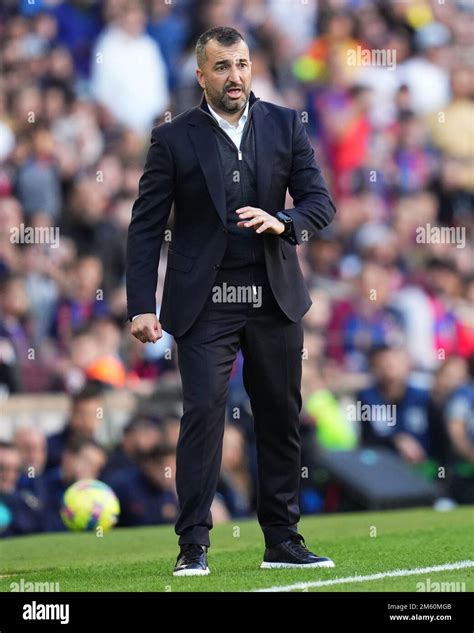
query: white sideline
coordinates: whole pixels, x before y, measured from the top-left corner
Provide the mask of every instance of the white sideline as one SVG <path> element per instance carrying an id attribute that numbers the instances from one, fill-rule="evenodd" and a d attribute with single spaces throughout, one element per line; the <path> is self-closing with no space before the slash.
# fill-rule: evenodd
<path id="1" fill-rule="evenodd" d="M 317 581 L 301 582 L 283 586 L 275 586 L 268 588 L 250 590 L 253 592 L 283 592 L 312 587 L 321 587 L 347 583 L 372 581 L 390 577 L 394 577 L 405 576 L 443 571 L 456 570 L 465 568 L 474 567 L 474 561 L 467 560 L 454 563 L 421 568 L 395 570 L 386 572 L 381 572 L 369 575 L 361 576 L 356 576 Z"/>

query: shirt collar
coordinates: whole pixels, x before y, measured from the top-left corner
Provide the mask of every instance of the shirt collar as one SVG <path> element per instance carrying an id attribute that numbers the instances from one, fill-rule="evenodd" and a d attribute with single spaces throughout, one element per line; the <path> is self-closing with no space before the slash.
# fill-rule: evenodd
<path id="1" fill-rule="evenodd" d="M 235 131 L 244 126 L 248 117 L 249 105 L 249 101 L 247 101 L 245 108 L 238 122 L 237 126 L 232 125 L 222 117 L 216 112 L 215 112 L 208 102 L 207 105 L 208 109 L 212 115 L 217 121 L 221 128 L 231 129 Z"/>

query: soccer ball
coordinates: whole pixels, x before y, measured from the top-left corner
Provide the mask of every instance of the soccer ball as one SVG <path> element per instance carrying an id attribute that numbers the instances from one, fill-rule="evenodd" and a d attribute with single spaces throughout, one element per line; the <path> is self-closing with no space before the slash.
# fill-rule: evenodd
<path id="1" fill-rule="evenodd" d="M 64 494 L 62 506 L 60 512 L 63 522 L 70 530 L 79 531 L 91 531 L 99 527 L 106 531 L 116 524 L 120 511 L 119 501 L 111 488 L 101 481 L 84 479 L 78 481 L 69 487 Z"/>

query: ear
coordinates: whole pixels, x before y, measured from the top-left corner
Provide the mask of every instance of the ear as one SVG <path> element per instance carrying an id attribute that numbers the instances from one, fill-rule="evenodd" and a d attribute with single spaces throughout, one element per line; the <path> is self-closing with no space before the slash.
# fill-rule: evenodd
<path id="1" fill-rule="evenodd" d="M 203 71 L 202 73 L 201 69 L 197 68 L 195 72 L 196 72 L 196 77 L 199 84 L 202 89 L 206 88 L 205 87 L 205 81 Z"/>

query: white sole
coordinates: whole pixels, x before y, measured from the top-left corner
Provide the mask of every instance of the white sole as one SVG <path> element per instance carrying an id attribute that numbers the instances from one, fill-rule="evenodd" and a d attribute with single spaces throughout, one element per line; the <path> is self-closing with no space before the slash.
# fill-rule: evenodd
<path id="1" fill-rule="evenodd" d="M 334 561 L 323 561 L 320 562 L 305 564 L 281 563 L 277 562 L 262 562 L 260 566 L 261 569 L 286 569 L 290 568 L 294 569 L 323 568 L 330 568 L 335 567 Z"/>
<path id="2" fill-rule="evenodd" d="M 206 570 L 198 569 L 185 569 L 173 572 L 173 576 L 203 576 L 211 574 L 209 568 L 204 569 Z"/>

